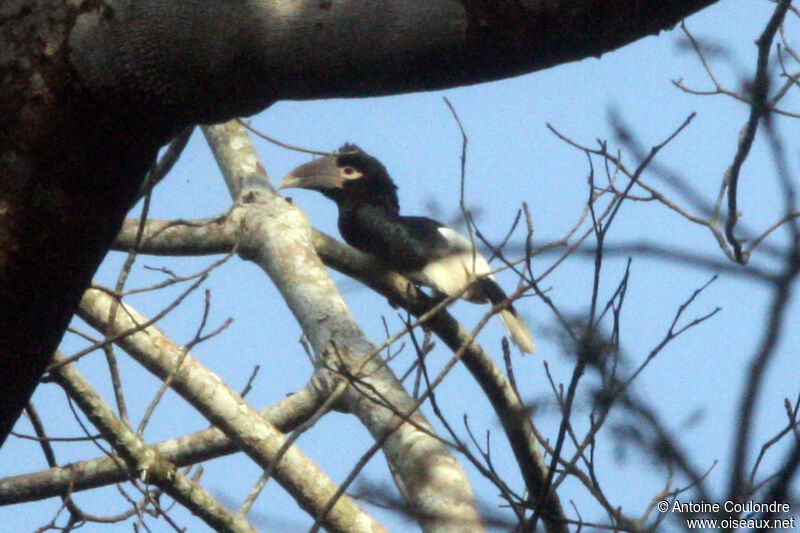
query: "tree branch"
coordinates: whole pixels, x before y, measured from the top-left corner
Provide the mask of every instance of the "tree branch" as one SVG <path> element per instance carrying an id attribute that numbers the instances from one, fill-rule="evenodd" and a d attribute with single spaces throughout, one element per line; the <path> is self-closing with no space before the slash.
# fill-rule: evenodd
<path id="1" fill-rule="evenodd" d="M 417 409 L 417 405 L 378 355 L 375 346 L 364 336 L 313 248 L 310 228 L 303 214 L 272 188 L 242 125 L 235 120 L 225 124 L 203 128 L 231 192 L 237 203 L 230 216 L 240 219 L 239 253 L 243 258 L 252 260 L 270 276 L 302 328 L 313 349 L 320 367 L 341 368 L 344 375 L 355 376 L 364 387 L 349 387 L 342 396 L 341 405 L 357 416 L 378 442 L 384 439 L 383 450 L 394 471 L 398 473 L 425 531 L 451 531 L 468 526 L 473 531 L 482 531 L 481 520 L 474 502 L 471 487 L 462 469 L 450 452 L 440 441 L 432 437 L 433 429 Z M 393 406 L 394 410 L 381 406 L 382 399 Z"/>
<path id="2" fill-rule="evenodd" d="M 64 494 L 68 492 L 77 492 L 129 480 L 129 475 L 114 458 L 102 457 L 68 464 L 37 472 L 0 479 L 0 505 L 6 505 L 39 500 Z M 179 467 L 191 465 L 240 451 L 235 443 L 216 427 L 211 428 L 178 438 L 166 440 L 150 446 L 159 457 Z M 314 414 L 323 399 L 313 383 L 299 391 L 292 394 L 276 404 L 261 410 L 258 414 L 285 434 Z"/>
<path id="3" fill-rule="evenodd" d="M 115 416 L 113 411 L 72 364 L 61 364 L 52 372 L 53 378 L 67 391 L 115 450 L 124 460 L 129 470 L 129 476 L 141 477 L 142 481 L 154 484 L 175 499 L 217 531 L 236 533 L 256 533 L 254 529 L 245 518 L 232 513 L 226 509 L 198 484 L 188 478 L 144 443 L 127 425 Z M 64 358 L 58 354 L 52 359 L 56 362 L 63 362 Z"/>
<path id="4" fill-rule="evenodd" d="M 114 2 L 58 2 L 35 0 L 4 0 L 0 29 L 0 116 L 6 117 L 0 139 L 0 300 L 6 303 L 0 311 L 0 346 L 12 347 L 0 353 L 0 387 L 7 395 L 0 409 L 0 440 L 1 444 L 29 399 L 77 304 L 154 161 L 159 147 L 190 124 L 214 122 L 262 110 L 277 100 L 389 94 L 465 85 L 513 76 L 604 53 L 667 28 L 717 0 L 498 0 L 491 2 L 400 0 L 389 2 L 344 1 L 236 0 L 210 3 L 193 0 L 121 0 Z M 32 301 L 48 302 L 45 314 L 26 304 Z"/>
<path id="5" fill-rule="evenodd" d="M 263 418 L 215 375 L 166 337 L 154 325 L 120 339 L 119 344 L 124 350 L 147 369 L 162 379 L 172 376 L 172 387 L 212 423 L 228 435 L 251 459 L 265 469 L 270 468 L 286 440 L 285 436 Z M 274 470 L 274 477 L 297 501 L 300 506 L 314 517 L 321 510 L 330 496 L 336 492 L 336 484 L 295 446 L 283 452 Z M 85 294 L 78 312 L 82 319 L 97 329 L 116 333 L 127 330 L 147 320 L 127 304 L 119 303 L 120 309 L 112 323 L 107 323 L 110 308 L 116 301 L 105 293 L 91 288 Z M 343 497 L 325 519 L 326 526 L 333 531 L 383 531 L 382 527 L 347 497 Z"/>

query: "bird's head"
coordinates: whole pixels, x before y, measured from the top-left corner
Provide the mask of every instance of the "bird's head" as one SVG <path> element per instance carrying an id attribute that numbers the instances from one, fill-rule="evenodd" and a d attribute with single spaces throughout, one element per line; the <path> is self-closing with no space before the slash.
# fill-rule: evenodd
<path id="1" fill-rule="evenodd" d="M 382 163 L 362 150 L 354 144 L 346 143 L 336 153 L 313 160 L 294 169 L 281 182 L 278 189 L 291 188 L 301 188 L 319 191 L 339 204 L 346 201 L 380 204 L 397 211 L 398 207 L 396 187 Z"/>

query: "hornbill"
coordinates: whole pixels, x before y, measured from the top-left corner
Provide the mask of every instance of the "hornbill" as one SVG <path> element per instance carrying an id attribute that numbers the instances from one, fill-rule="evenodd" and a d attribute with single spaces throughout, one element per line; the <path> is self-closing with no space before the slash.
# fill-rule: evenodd
<path id="1" fill-rule="evenodd" d="M 338 226 L 343 239 L 350 245 L 373 256 L 392 269 L 400 272 L 413 281 L 449 296 L 457 296 L 475 303 L 506 304 L 499 314 L 513 341 L 523 352 L 534 353 L 535 346 L 530 332 L 490 273 L 490 268 L 485 258 L 475 250 L 470 240 L 455 230 L 429 218 L 400 215 L 396 187 L 383 164 L 354 145 L 349 143 L 342 146 L 337 153 L 316 159 L 293 170 L 280 182 L 279 189 L 295 187 L 319 191 L 338 205 Z"/>

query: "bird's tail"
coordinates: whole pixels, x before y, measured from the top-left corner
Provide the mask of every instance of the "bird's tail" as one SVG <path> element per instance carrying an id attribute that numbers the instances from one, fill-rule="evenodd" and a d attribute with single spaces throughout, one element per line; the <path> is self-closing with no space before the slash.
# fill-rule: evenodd
<path id="1" fill-rule="evenodd" d="M 503 310 L 499 313 L 502 320 L 513 342 L 525 353 L 535 353 L 535 344 L 531 334 L 523 320 L 517 313 L 512 305 L 509 302 L 507 308 Z M 498 305 L 506 301 L 508 297 L 501 287 L 490 277 L 478 278 L 478 286 L 482 294 L 494 305 Z"/>
<path id="2" fill-rule="evenodd" d="M 513 341 L 524 353 L 535 353 L 536 349 L 534 341 L 530 332 L 526 325 L 519 315 L 515 312 L 511 310 L 503 310 L 498 313 Z"/>

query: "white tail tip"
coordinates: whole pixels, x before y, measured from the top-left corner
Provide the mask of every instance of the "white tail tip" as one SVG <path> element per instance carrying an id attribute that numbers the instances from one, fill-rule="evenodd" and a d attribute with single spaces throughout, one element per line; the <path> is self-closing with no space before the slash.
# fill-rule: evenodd
<path id="1" fill-rule="evenodd" d="M 535 353 L 536 349 L 532 336 L 526 325 L 519 316 L 507 310 L 502 310 L 499 314 L 512 340 L 519 348 L 523 353 Z"/>

